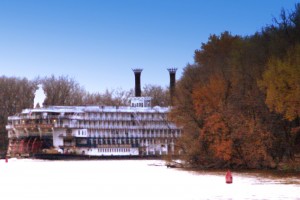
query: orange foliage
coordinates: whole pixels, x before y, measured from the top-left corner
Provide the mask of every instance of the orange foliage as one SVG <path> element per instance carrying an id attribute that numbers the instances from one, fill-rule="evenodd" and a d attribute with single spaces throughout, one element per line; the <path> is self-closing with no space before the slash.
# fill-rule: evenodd
<path id="1" fill-rule="evenodd" d="M 203 85 L 199 85 L 192 94 L 194 107 L 197 117 L 203 119 L 203 123 L 200 132 L 199 140 L 205 143 L 205 147 L 211 159 L 221 161 L 225 163 L 234 163 L 234 164 L 247 166 L 251 168 L 256 166 L 263 165 L 270 160 L 267 150 L 271 145 L 270 140 L 270 133 L 264 129 L 262 124 L 254 118 L 248 117 L 241 112 L 231 109 L 232 107 L 227 103 L 229 94 L 229 83 L 219 74 L 214 74 L 209 78 L 207 83 Z M 238 144 L 234 144 L 234 141 L 238 141 Z"/>
<path id="2" fill-rule="evenodd" d="M 209 143 L 209 149 L 213 152 L 215 157 L 224 161 L 228 161 L 231 159 L 232 153 L 232 140 L 230 136 L 230 132 L 228 127 L 225 122 L 225 121 L 221 115 L 217 113 L 210 115 L 205 121 L 204 127 L 203 128 L 200 133 L 200 139 L 201 139 Z"/>
<path id="3" fill-rule="evenodd" d="M 232 153 L 232 140 L 230 136 L 230 132 L 225 119 L 223 116 L 224 107 L 226 103 L 226 94 L 227 84 L 223 77 L 219 74 L 215 74 L 210 77 L 208 83 L 204 85 L 198 87 L 194 90 L 193 97 L 193 101 L 195 110 L 197 116 L 204 119 L 203 127 L 200 132 L 200 140 L 204 141 L 208 146 L 208 151 L 213 152 L 213 156 L 219 160 L 228 161 L 231 159 Z"/>
<path id="4" fill-rule="evenodd" d="M 206 115 L 215 112 L 222 109 L 224 103 L 226 86 L 226 82 L 222 76 L 218 75 L 215 75 L 211 76 L 207 84 L 203 86 L 200 86 L 196 88 L 193 94 L 193 101 L 197 116 Z"/>

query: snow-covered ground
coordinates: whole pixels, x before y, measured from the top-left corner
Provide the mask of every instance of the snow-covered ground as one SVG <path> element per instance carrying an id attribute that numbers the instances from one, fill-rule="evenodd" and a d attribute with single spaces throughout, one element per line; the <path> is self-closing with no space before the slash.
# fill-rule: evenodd
<path id="1" fill-rule="evenodd" d="M 0 199 L 7 200 L 13 199 L 24 200 L 60 200 L 64 199 L 69 200 L 82 200 L 99 199 L 108 200 L 112 199 L 121 200 L 158 200 L 162 199 L 169 200 L 227 199 L 300 199 L 300 180 L 294 177 L 279 179 L 258 177 L 250 175 L 235 173 L 233 171 L 233 184 L 225 184 L 225 176 L 226 172 L 191 172 L 175 169 L 166 168 L 163 161 L 151 160 L 108 160 L 86 161 L 51 161 L 24 159 L 9 159 L 7 164 L 4 160 L 0 160 Z"/>

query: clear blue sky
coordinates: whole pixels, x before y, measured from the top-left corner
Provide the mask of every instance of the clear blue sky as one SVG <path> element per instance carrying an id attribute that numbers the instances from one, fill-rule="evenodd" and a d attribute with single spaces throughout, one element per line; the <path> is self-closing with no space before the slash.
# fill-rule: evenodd
<path id="1" fill-rule="evenodd" d="M 172 67 L 178 68 L 177 79 L 181 76 L 183 68 L 189 63 L 193 63 L 194 51 L 200 48 L 201 44 L 206 42 L 210 34 L 219 34 L 226 30 L 232 33 L 245 36 L 253 34 L 267 24 L 272 24 L 272 17 L 278 17 L 282 8 L 289 11 L 294 10 L 294 5 L 300 1 L 292 0 L 105 0 L 0 0 L 0 76 L 7 76 L 24 77 L 32 79 L 38 76 L 67 75 L 81 84 L 88 92 L 103 92 L 107 89 L 115 89 L 120 88 L 128 90 L 134 87 L 134 76 L 131 68 L 143 68 L 142 77 L 142 86 L 149 84 L 168 86 L 169 82 L 169 76 L 166 69 Z"/>

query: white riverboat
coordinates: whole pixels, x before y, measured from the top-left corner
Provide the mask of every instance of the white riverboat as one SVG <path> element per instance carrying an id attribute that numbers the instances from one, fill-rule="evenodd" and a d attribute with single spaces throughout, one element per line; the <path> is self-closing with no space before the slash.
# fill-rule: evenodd
<path id="1" fill-rule="evenodd" d="M 174 124 L 168 120 L 169 107 L 151 107 L 151 97 L 133 97 L 131 100 L 131 106 L 125 107 L 93 106 L 53 106 L 44 108 L 24 109 L 21 113 L 9 117 L 7 126 L 9 142 L 8 151 L 8 155 L 12 157 L 17 156 L 24 156 L 38 153 L 49 154 L 65 154 L 93 156 L 145 156 L 174 154 L 175 150 L 174 146 L 177 138 L 181 136 L 181 130 Z"/>
<path id="2" fill-rule="evenodd" d="M 48 155 L 56 158 L 65 156 L 68 157 L 76 156 L 83 157 L 119 157 L 158 156 L 178 153 L 175 147 L 176 140 L 181 136 L 181 130 L 167 118 L 171 107 L 151 107 L 151 97 L 141 97 L 140 80 L 140 76 L 142 69 L 134 69 L 135 77 L 135 97 L 130 98 L 130 106 L 117 107 L 107 106 L 52 106 L 41 108 L 24 109 L 21 113 L 8 117 L 8 123 L 6 126 L 9 142 L 7 155 L 11 157 L 21 156 Z M 174 91 L 176 69 L 168 69 L 170 73 L 170 84 L 171 92 Z"/>

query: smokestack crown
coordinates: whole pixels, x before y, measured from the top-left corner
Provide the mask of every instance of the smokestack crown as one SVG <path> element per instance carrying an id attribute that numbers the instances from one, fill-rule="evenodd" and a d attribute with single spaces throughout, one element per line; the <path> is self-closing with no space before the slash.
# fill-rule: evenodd
<path id="1" fill-rule="evenodd" d="M 140 73 L 144 70 L 140 68 L 134 68 L 136 69 L 132 69 L 135 74 L 138 73 Z"/>
<path id="2" fill-rule="evenodd" d="M 177 68 L 170 68 L 166 69 L 168 70 L 170 74 L 175 74 L 177 70 Z"/>

